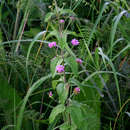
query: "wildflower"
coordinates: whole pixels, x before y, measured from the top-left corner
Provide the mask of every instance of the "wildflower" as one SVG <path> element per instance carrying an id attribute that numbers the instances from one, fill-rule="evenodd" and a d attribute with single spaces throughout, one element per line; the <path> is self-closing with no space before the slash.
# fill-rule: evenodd
<path id="1" fill-rule="evenodd" d="M 58 22 L 62 23 L 66 22 L 62 19 Z"/>
<path id="2" fill-rule="evenodd" d="M 79 44 L 79 41 L 78 40 L 74 38 L 74 39 L 71 40 L 72 45 L 74 45 L 75 46 Z"/>
<path id="3" fill-rule="evenodd" d="M 49 97 L 52 97 L 53 95 L 51 90 L 49 93 Z"/>
<path id="4" fill-rule="evenodd" d="M 80 93 L 80 89 L 81 88 L 77 87 L 75 88 L 74 89 L 74 93 L 76 94 Z"/>
<path id="5" fill-rule="evenodd" d="M 76 62 L 82 64 L 83 61 L 79 58 L 78 59 L 77 57 Z"/>
<path id="6" fill-rule="evenodd" d="M 48 44 L 49 48 L 56 47 L 56 42 L 51 42 Z"/>
<path id="7" fill-rule="evenodd" d="M 64 66 L 62 65 L 57 65 L 56 67 L 56 71 L 59 73 L 64 72 Z"/>

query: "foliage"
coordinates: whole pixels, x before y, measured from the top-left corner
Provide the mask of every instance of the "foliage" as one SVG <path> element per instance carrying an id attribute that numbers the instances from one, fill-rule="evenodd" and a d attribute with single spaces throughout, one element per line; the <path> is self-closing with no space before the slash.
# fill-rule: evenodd
<path id="1" fill-rule="evenodd" d="M 95 0 L 91 1 L 79 0 L 72 0 L 68 1 L 62 0 L 18 0 L 8 1 L 4 0 L 0 2 L 0 56 L 0 129 L 4 130 L 8 129 L 21 130 L 39 130 L 44 129 L 53 130 L 57 129 L 64 130 L 97 130 L 101 129 L 105 130 L 112 129 L 126 130 L 129 126 L 129 89 L 129 73 L 130 75 L 129 67 L 130 29 L 128 28 L 130 24 L 129 7 L 130 3 L 125 0 L 123 1 L 115 1 Z M 47 46 L 53 42 L 57 43 L 51 47 Z M 57 68 L 58 64 L 62 66 L 62 68 Z M 77 43 L 72 45 L 72 40 Z M 76 60 L 80 58 L 80 62 Z"/>

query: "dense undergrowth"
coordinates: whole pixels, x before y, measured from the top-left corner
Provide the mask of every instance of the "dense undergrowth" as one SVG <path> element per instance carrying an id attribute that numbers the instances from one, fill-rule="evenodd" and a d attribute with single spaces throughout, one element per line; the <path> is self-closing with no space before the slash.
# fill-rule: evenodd
<path id="1" fill-rule="evenodd" d="M 129 130 L 130 114 L 129 110 L 130 104 L 130 59 L 129 55 L 130 47 L 130 13 L 129 8 L 130 2 L 125 0 L 122 1 L 118 0 L 113 1 L 97 0 L 35 0 L 1 0 L 0 3 L 0 65 L 0 130 L 41 130 L 45 129 L 50 130 L 115 130 Z"/>

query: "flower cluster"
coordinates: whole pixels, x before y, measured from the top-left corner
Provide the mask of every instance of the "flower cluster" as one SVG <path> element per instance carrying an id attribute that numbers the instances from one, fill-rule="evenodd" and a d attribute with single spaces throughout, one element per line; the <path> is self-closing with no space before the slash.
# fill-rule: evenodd
<path id="1" fill-rule="evenodd" d="M 49 48 L 56 47 L 56 42 L 51 42 L 48 44 Z"/>
<path id="2" fill-rule="evenodd" d="M 58 65 L 56 66 L 56 70 L 59 74 L 60 73 L 64 72 L 64 66 L 62 65 Z"/>
<path id="3" fill-rule="evenodd" d="M 79 41 L 78 40 L 74 38 L 74 39 L 71 40 L 72 45 L 76 46 L 79 45 Z"/>
<path id="4" fill-rule="evenodd" d="M 77 63 L 82 64 L 83 61 L 79 58 L 77 58 L 76 61 Z"/>
<path id="5" fill-rule="evenodd" d="M 65 71 L 65 69 L 64 65 L 57 65 L 56 67 L 56 71 L 59 73 L 61 73 Z M 71 44 L 74 46 L 80 45 L 79 44 L 80 42 L 75 38 L 71 40 Z M 52 41 L 54 42 L 50 42 L 48 45 L 49 48 L 56 47 L 56 45 L 57 47 L 56 42 Z M 79 87 L 75 87 L 73 91 L 74 93 L 75 94 L 81 93 L 80 92 L 80 88 Z M 82 64 L 83 61 L 79 58 L 77 58 L 76 61 L 77 63 Z M 64 19 L 60 19 L 59 22 L 61 24 L 62 24 L 66 21 Z M 53 95 L 51 90 L 48 94 L 50 98 L 51 96 L 51 99 Z M 70 19 L 74 20 L 74 17 L 70 17 Z M 52 59 L 53 60 L 55 57 Z"/>
<path id="6" fill-rule="evenodd" d="M 51 90 L 49 93 L 49 97 L 52 97 L 53 95 Z"/>
<path id="7" fill-rule="evenodd" d="M 62 19 L 58 22 L 62 23 L 66 22 Z"/>
<path id="8" fill-rule="evenodd" d="M 81 88 L 77 87 L 75 88 L 74 89 L 74 93 L 76 94 L 80 93 L 80 89 Z"/>

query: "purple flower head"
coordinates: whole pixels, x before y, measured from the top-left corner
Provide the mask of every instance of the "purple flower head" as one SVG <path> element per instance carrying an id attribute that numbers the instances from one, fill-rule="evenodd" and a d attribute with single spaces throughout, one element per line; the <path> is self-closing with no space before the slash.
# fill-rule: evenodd
<path id="1" fill-rule="evenodd" d="M 58 22 L 62 23 L 66 22 L 62 19 Z"/>
<path id="2" fill-rule="evenodd" d="M 82 64 L 83 61 L 79 58 L 78 59 L 77 57 L 76 62 Z"/>
<path id="3" fill-rule="evenodd" d="M 64 66 L 62 65 L 57 65 L 56 67 L 56 71 L 59 73 L 64 72 Z"/>
<path id="4" fill-rule="evenodd" d="M 56 47 L 56 42 L 51 42 L 48 44 L 49 48 Z"/>
<path id="5" fill-rule="evenodd" d="M 52 97 L 53 95 L 51 90 L 49 93 L 49 97 Z"/>
<path id="6" fill-rule="evenodd" d="M 74 93 L 76 94 L 80 93 L 80 89 L 81 88 L 77 87 L 75 88 L 74 89 Z"/>
<path id="7" fill-rule="evenodd" d="M 71 40 L 72 45 L 74 45 L 75 46 L 79 44 L 79 41 L 78 40 L 74 38 L 74 39 Z"/>
<path id="8" fill-rule="evenodd" d="M 52 42 L 53 46 L 56 47 L 56 42 Z"/>

